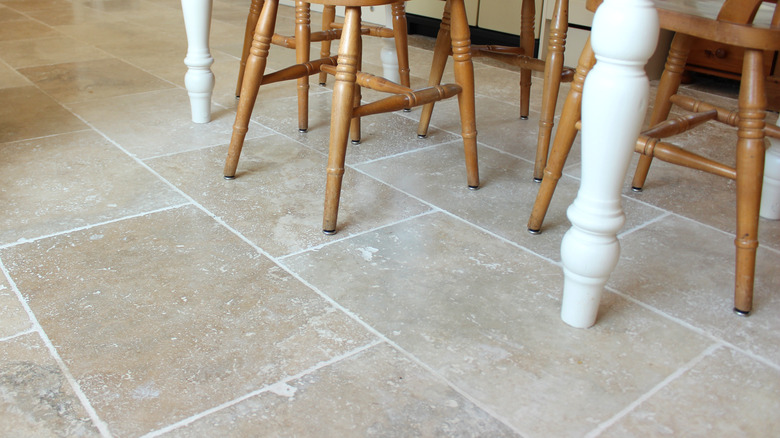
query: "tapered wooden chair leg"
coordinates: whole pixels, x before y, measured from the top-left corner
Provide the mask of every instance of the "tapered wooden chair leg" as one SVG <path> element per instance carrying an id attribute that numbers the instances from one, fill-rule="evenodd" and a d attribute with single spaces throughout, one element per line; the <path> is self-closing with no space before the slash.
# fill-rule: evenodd
<path id="1" fill-rule="evenodd" d="M 359 117 L 354 117 L 351 122 L 350 127 L 350 134 L 351 142 L 354 146 L 360 144 L 361 138 L 361 121 Z M 362 71 L 362 39 L 358 38 L 357 42 L 356 63 L 356 67 L 358 71 Z M 362 97 L 361 88 L 356 82 L 354 86 L 353 103 L 353 107 L 356 108 L 360 106 Z M 361 9 L 357 8 L 358 12 L 357 13 L 360 18 L 361 15 Z"/>
<path id="2" fill-rule="evenodd" d="M 748 315 L 752 308 L 753 289 L 758 238 L 759 213 L 765 154 L 764 137 L 766 98 L 763 70 L 763 54 L 760 50 L 745 50 L 739 100 L 739 113 L 737 153 L 737 218 L 735 295 L 734 310 L 737 314 Z"/>
<path id="3" fill-rule="evenodd" d="M 261 80 L 264 73 L 272 37 L 274 33 L 278 4 L 278 0 L 267 0 L 264 4 L 255 30 L 245 69 L 245 73 L 242 84 L 235 122 L 223 174 L 228 179 L 234 178 L 240 155 L 248 128 L 250 118 L 257 96 Z"/>
<path id="4" fill-rule="evenodd" d="M 332 234 L 336 232 L 336 228 L 346 151 L 353 111 L 356 75 L 358 68 L 360 44 L 360 7 L 346 7 L 345 22 L 338 53 L 338 63 L 333 92 L 333 99 L 331 115 L 331 124 L 326 187 L 323 220 L 323 233 Z"/>
<path id="5" fill-rule="evenodd" d="M 309 3 L 302 1 L 296 1 L 296 24 L 294 32 L 295 39 L 296 63 L 301 64 L 307 63 L 310 59 L 311 28 L 310 23 L 310 7 Z M 308 128 L 309 90 L 309 76 L 304 76 L 297 79 L 298 111 L 298 126 L 299 132 L 306 132 Z"/>
<path id="6" fill-rule="evenodd" d="M 544 175 L 527 225 L 528 231 L 534 234 L 540 233 L 543 221 L 548 209 L 557 184 L 562 174 L 562 170 L 578 131 L 576 125 L 580 121 L 583 84 L 588 73 L 595 63 L 595 56 L 588 40 L 579 59 L 576 73 L 562 110 L 561 119 L 553 143 L 552 149 L 544 171 Z"/>
<path id="7" fill-rule="evenodd" d="M 331 5 L 324 5 L 322 15 L 322 30 L 327 31 L 331 29 L 331 25 L 335 20 L 335 6 Z M 321 42 L 321 46 L 320 59 L 330 57 L 331 49 L 331 40 L 327 39 Z M 319 72 L 319 84 L 325 86 L 327 79 L 327 74 L 324 72 Z"/>
<path id="8" fill-rule="evenodd" d="M 441 84 L 442 79 L 446 64 L 449 57 L 452 43 L 451 41 L 450 28 L 451 4 L 448 0 L 445 5 L 443 14 L 436 40 L 431 68 L 429 75 L 428 86 L 433 86 Z M 418 137 L 424 138 L 427 134 L 434 107 L 434 103 L 430 103 L 423 106 L 418 127 Z"/>
<path id="9" fill-rule="evenodd" d="M 479 188 L 479 179 L 477 149 L 477 138 L 475 108 L 474 72 L 471 54 L 470 36 L 464 0 L 450 0 L 451 6 L 451 28 L 452 50 L 454 65 L 455 82 L 462 87 L 462 91 L 458 95 L 458 100 L 461 122 L 461 128 L 464 146 L 467 174 L 467 183 L 469 188 L 474 189 Z"/>
<path id="10" fill-rule="evenodd" d="M 649 126 L 654 126 L 667 119 L 672 105 L 671 96 L 676 94 L 682 79 L 693 38 L 683 34 L 676 34 L 671 45 L 664 71 L 660 80 L 650 120 Z M 641 191 L 644 185 L 652 160 L 652 156 L 641 155 L 632 182 L 632 190 Z"/>
<path id="11" fill-rule="evenodd" d="M 405 11 L 405 1 L 400 1 L 393 4 L 391 8 L 392 12 L 392 18 L 394 37 L 399 69 L 400 84 L 410 88 L 410 72 L 408 46 L 408 29 Z"/>
<path id="12" fill-rule="evenodd" d="M 564 61 L 565 42 L 568 28 L 568 0 L 556 0 L 549 35 L 548 47 L 545 64 L 542 99 L 539 124 L 539 133 L 537 139 L 537 148 L 533 178 L 538 183 L 542 180 L 547 160 L 554 122 L 555 110 L 558 97 Z"/>
<path id="13" fill-rule="evenodd" d="M 244 71 L 251 46 L 254 33 L 264 1 L 262 0 L 252 0 L 247 18 L 245 34 L 241 60 L 235 93 L 236 97 L 239 97 L 243 80 Z"/>
<path id="14" fill-rule="evenodd" d="M 535 34 L 534 30 L 535 0 L 523 0 L 521 6 L 520 41 L 520 45 L 526 56 L 533 56 L 534 52 Z M 530 102 L 530 93 L 532 82 L 532 69 L 521 69 L 520 88 L 520 120 L 528 120 Z"/>

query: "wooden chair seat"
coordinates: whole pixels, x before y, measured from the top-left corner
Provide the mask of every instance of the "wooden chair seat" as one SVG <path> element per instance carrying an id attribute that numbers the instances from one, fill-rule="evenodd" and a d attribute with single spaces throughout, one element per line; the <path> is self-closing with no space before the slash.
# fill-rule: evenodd
<path id="1" fill-rule="evenodd" d="M 469 188 L 476 188 L 479 184 L 476 141 L 474 80 L 469 31 L 464 0 L 447 0 L 445 9 L 451 13 L 451 47 L 443 48 L 455 54 L 455 83 L 416 90 L 360 71 L 363 27 L 360 20 L 362 6 L 379 6 L 397 3 L 397 0 L 312 0 L 308 2 L 345 7 L 344 23 L 340 33 L 338 56 L 330 56 L 313 61 L 303 60 L 297 56 L 297 64 L 269 74 L 264 73 L 274 35 L 279 0 L 266 0 L 263 4 L 253 33 L 244 71 L 236 117 L 224 171 L 225 178 L 231 179 L 235 177 L 241 151 L 260 86 L 279 81 L 305 78 L 323 72 L 334 75 L 328 162 L 322 232 L 329 234 L 335 233 L 348 138 L 352 132 L 353 142 L 357 132 L 359 140 L 359 117 L 413 107 L 458 95 L 468 183 Z M 306 18 L 308 6 L 298 1 L 296 8 L 304 18 L 296 30 L 296 47 L 308 47 L 308 23 Z M 363 105 L 360 97 L 360 86 L 391 94 L 387 98 Z"/>
<path id="2" fill-rule="evenodd" d="M 734 311 L 741 315 L 749 315 L 752 305 L 758 225 L 764 167 L 765 137 L 780 138 L 780 128 L 765 124 L 766 104 L 764 61 L 765 51 L 780 49 L 780 9 L 759 0 L 691 0 L 683 2 L 670 0 L 655 0 L 661 28 L 676 31 L 658 88 L 648 130 L 640 134 L 635 149 L 641 155 L 632 184 L 634 190 L 641 192 L 653 158 L 737 180 L 736 265 Z M 740 47 L 744 52 L 738 107 L 735 111 L 677 94 L 692 42 L 696 37 Z M 538 234 L 579 125 L 582 83 L 596 60 L 588 43 L 580 58 L 570 93 L 567 97 L 540 188 L 528 224 L 529 232 Z M 736 127 L 736 168 L 688 152 L 665 139 L 699 127 L 713 121 Z M 673 104 L 692 113 L 673 119 L 668 118 Z M 601 0 L 588 0 L 588 9 L 595 10 Z"/>

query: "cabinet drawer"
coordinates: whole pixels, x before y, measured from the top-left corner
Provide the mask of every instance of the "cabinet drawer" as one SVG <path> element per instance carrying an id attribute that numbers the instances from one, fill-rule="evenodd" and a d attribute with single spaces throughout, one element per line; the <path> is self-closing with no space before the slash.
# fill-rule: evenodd
<path id="1" fill-rule="evenodd" d="M 740 48 L 720 43 L 697 39 L 693 42 L 687 62 L 687 68 L 690 70 L 736 79 L 740 78 L 742 69 L 743 55 L 744 51 Z M 770 75 L 773 62 L 774 52 L 765 52 L 764 61 L 764 71 L 766 75 Z"/>

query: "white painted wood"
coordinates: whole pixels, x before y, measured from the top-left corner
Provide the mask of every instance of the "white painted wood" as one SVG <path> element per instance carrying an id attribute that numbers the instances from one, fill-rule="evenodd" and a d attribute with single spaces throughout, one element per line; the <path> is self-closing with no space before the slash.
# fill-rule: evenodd
<path id="1" fill-rule="evenodd" d="M 584 85 L 582 107 L 582 176 L 577 197 L 567 212 L 572 225 L 562 240 L 561 252 L 564 275 L 564 286 L 561 316 L 564 322 L 575 327 L 587 328 L 595 323 L 603 289 L 618 261 L 620 250 L 616 235 L 625 220 L 621 205 L 621 192 L 628 167 L 647 107 L 650 84 L 643 68 L 656 47 L 659 31 L 658 16 L 651 0 L 605 0 L 594 16 L 591 39 L 597 62 L 588 75 Z"/>
<path id="2" fill-rule="evenodd" d="M 769 138 L 770 146 L 766 153 L 760 213 L 761 218 L 773 220 L 780 220 L 780 140 Z M 780 127 L 780 117 L 776 123 Z"/>
<path id="3" fill-rule="evenodd" d="M 193 123 L 208 123 L 211 118 L 211 101 L 215 80 L 214 75 L 210 68 L 214 61 L 209 49 L 209 40 L 212 5 L 212 0 L 181 0 L 188 44 L 188 48 L 184 63 L 188 68 L 185 78 L 185 86 L 189 94 L 192 114 Z"/>
<path id="4" fill-rule="evenodd" d="M 380 57 L 383 68 L 383 74 L 384 78 L 400 84 L 399 66 L 397 58 L 397 53 L 394 39 L 384 38 L 382 47 L 380 53 Z M 393 20 L 392 5 L 385 5 L 385 12 L 384 17 L 385 19 L 384 26 L 390 29 L 393 29 Z"/>

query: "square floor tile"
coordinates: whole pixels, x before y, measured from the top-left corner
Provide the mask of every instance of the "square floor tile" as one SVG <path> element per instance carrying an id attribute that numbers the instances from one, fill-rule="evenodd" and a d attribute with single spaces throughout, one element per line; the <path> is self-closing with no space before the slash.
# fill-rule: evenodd
<path id="1" fill-rule="evenodd" d="M 0 342 L 0 395 L 0 434 L 10 437 L 69 436 L 98 437 L 100 434 L 68 382 L 37 333 L 30 333 L 13 339 Z"/>
<path id="2" fill-rule="evenodd" d="M 48 96 L 36 88 L 31 86 L 13 88 L 0 88 L 0 101 L 9 103 L 0 107 L 0 143 L 40 137 L 86 129 L 87 125 Z"/>
<path id="3" fill-rule="evenodd" d="M 23 306 L 16 294 L 12 289 L 4 275 L 0 275 L 0 314 L 2 317 L 0 320 L 0 339 L 15 335 L 32 327 L 32 323 Z"/>
<path id="4" fill-rule="evenodd" d="M 444 214 L 438 212 L 282 260 L 288 267 L 345 307 L 512 425 L 524 436 L 581 436 L 618 412 L 704 350 L 710 341 L 691 331 L 637 305 L 608 293 L 602 301 L 600 322 L 590 330 L 578 330 L 565 325 L 559 318 L 562 275 L 560 268 Z"/>
<path id="5" fill-rule="evenodd" d="M 184 198 L 101 136 L 88 131 L 19 142 L 0 144 L 0 184 L 4 208 L 0 210 L 0 245 L 50 234 L 150 211 L 187 202 Z"/>
<path id="6" fill-rule="evenodd" d="M 373 336 L 359 325 L 197 208 L 183 207 L 4 249 L 0 256 L 63 360 L 99 415 L 117 436 L 140 435 L 168 425 L 298 373 L 373 341 Z"/>
<path id="7" fill-rule="evenodd" d="M 326 157 L 282 136 L 275 135 L 245 142 L 239 164 L 235 180 L 223 180 L 223 169 L 228 147 L 220 147 L 149 160 L 150 166 L 198 202 L 273 256 L 281 256 L 395 222 L 428 211 L 429 207 L 352 169 L 347 169 L 344 177 L 339 213 L 338 236 L 326 236 L 321 233 L 326 173 Z"/>
<path id="8" fill-rule="evenodd" d="M 233 436 L 298 436 L 345 437 L 384 436 L 401 437 L 462 437 L 479 436 L 502 437 L 517 436 L 507 427 L 446 385 L 442 380 L 426 371 L 386 345 L 381 344 L 358 354 L 285 383 L 276 384 L 263 393 L 216 413 L 207 416 L 170 435 L 176 437 L 228 435 Z"/>

